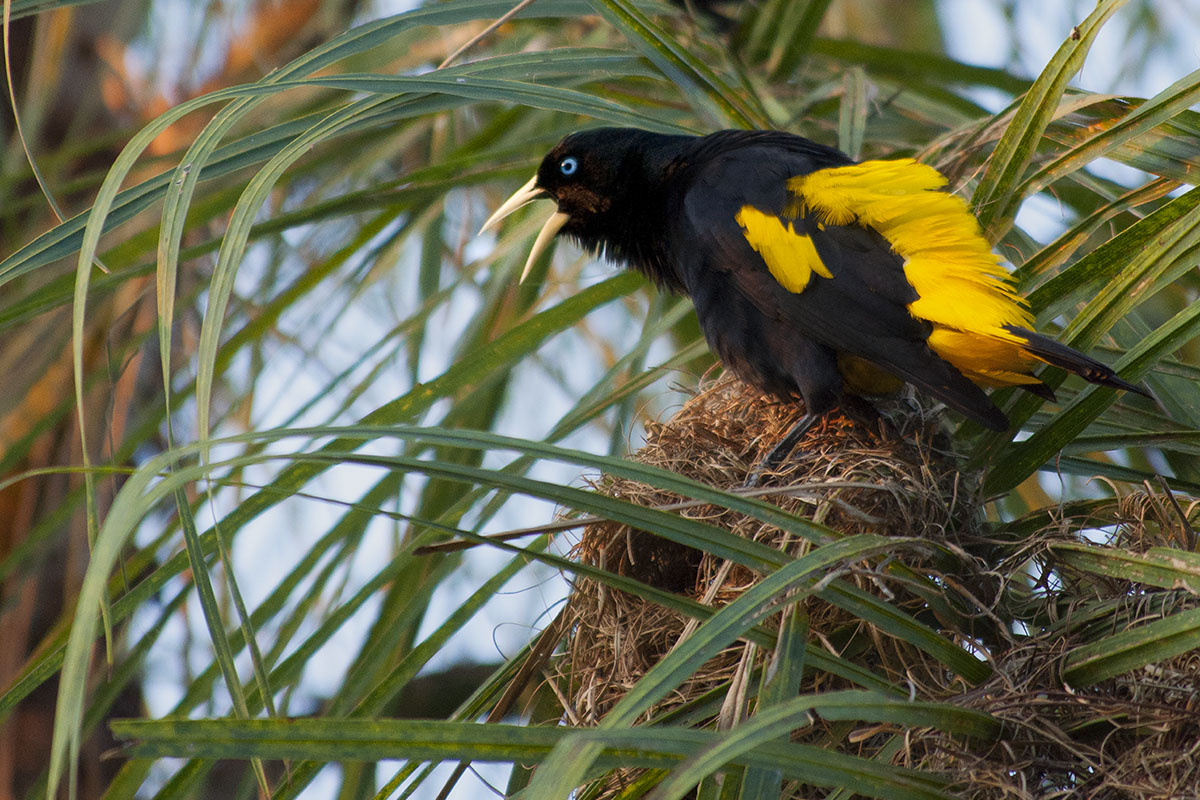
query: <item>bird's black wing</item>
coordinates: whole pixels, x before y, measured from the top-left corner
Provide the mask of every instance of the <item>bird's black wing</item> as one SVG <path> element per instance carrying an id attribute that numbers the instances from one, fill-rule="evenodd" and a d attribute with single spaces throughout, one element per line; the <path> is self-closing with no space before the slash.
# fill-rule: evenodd
<path id="1" fill-rule="evenodd" d="M 763 331 L 765 348 L 785 330 L 841 353 L 857 356 L 941 399 L 944 403 L 989 427 L 1004 430 L 1008 422 L 983 391 L 928 348 L 929 324 L 912 316 L 906 307 L 918 297 L 905 277 L 902 262 L 879 232 L 857 225 L 822 225 L 796 208 L 787 186 L 788 179 L 842 163 L 823 164 L 818 154 L 791 151 L 774 143 L 750 144 L 710 156 L 691 168 L 688 182 L 675 201 L 680 207 L 670 228 L 671 250 L 681 259 L 678 268 L 701 316 L 720 314 L 720 303 L 750 302 L 774 331 Z M 704 309 L 698 298 L 709 285 L 728 285 L 732 293 L 725 298 L 709 298 Z M 799 367 L 780 363 L 780 367 L 794 373 Z"/>

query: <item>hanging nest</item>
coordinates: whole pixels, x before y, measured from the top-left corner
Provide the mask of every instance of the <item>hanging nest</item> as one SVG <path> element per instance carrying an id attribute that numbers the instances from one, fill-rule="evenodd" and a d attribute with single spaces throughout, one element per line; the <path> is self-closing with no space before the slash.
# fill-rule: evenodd
<path id="1" fill-rule="evenodd" d="M 866 533 L 919 538 L 935 542 L 969 560 L 959 541 L 977 536 L 981 525 L 977 482 L 963 475 L 943 433 L 939 414 L 907 403 L 893 421 L 833 415 L 812 429 L 779 471 L 763 476 L 755 492 L 771 503 L 848 535 Z M 577 579 L 565 615 L 568 634 L 565 655 L 554 664 L 568 723 L 592 726 L 696 624 L 689 617 L 588 579 Z M 756 466 L 801 415 L 802 408 L 767 397 L 736 380 L 725 377 L 698 394 L 665 424 L 648 426 L 646 444 L 634 458 L 721 489 L 740 492 Z M 604 521 L 585 528 L 573 554 L 583 562 L 717 607 L 726 604 L 755 583 L 759 576 L 747 568 L 623 525 Z M 919 680 L 944 683 L 944 666 L 844 609 L 815 599 L 806 604 L 811 634 L 836 651 L 859 650 L 871 654 L 863 663 L 898 681 Z M 739 642 L 723 651 L 644 716 L 653 720 L 761 667 L 769 653 Z M 720 507 L 692 504 L 677 512 L 796 556 L 805 554 L 812 544 L 762 521 Z M 649 507 L 676 508 L 684 499 L 632 480 L 603 476 L 593 484 L 598 492 Z M 843 579 L 916 613 L 925 605 L 918 597 L 881 584 L 878 564 L 849 565 Z M 851 683 L 822 672 L 808 677 L 804 692 L 854 688 Z M 608 797 L 637 773 L 622 772 L 599 797 Z M 920 676 L 924 666 L 937 674 Z"/>
<path id="2" fill-rule="evenodd" d="M 1059 519 L 1020 542 L 989 537 L 983 519 L 978 476 L 962 474 L 937 413 L 906 399 L 887 420 L 832 416 L 811 430 L 780 471 L 762 477 L 755 491 L 768 501 L 848 535 L 863 533 L 919 538 L 937 547 L 900 551 L 891 559 L 842 566 L 838 578 L 903 610 L 989 662 L 993 675 L 980 685 L 971 685 L 935 657 L 815 594 L 800 602 L 808 618 L 809 641 L 911 691 L 914 696 L 986 711 L 1007 724 L 1002 742 L 968 742 L 934 731 L 911 732 L 890 761 L 944 775 L 964 797 L 993 798 L 1091 797 L 1200 798 L 1200 673 L 1195 654 L 1154 666 L 1153 675 L 1127 675 L 1077 691 L 1062 680 L 1063 656 L 1086 637 L 1089 627 L 1072 622 L 1073 600 L 1048 604 L 1045 594 L 1081 592 L 1078 609 L 1094 609 L 1097 595 L 1113 599 L 1112 613 L 1094 623 L 1121 626 L 1197 602 L 1188 588 L 1157 590 L 1088 575 L 1079 578 L 1053 560 L 1055 543 L 1078 542 L 1081 528 L 1120 523 L 1118 545 L 1164 545 L 1159 535 L 1180 525 L 1146 520 L 1166 507 L 1161 501 L 1144 503 L 1141 519 L 1131 507 L 1094 508 L 1088 520 Z M 586 578 L 578 578 L 563 617 L 567 644 L 549 671 L 569 725 L 593 726 L 697 624 L 686 616 Z M 725 490 L 741 491 L 753 469 L 800 415 L 796 405 L 775 401 L 729 377 L 704 389 L 665 424 L 648 426 L 646 444 L 633 458 Z M 746 568 L 627 526 L 603 521 L 586 526 L 572 554 L 582 562 L 717 607 L 732 601 L 759 579 Z M 772 653 L 741 640 L 720 653 L 645 714 L 642 721 L 659 721 L 686 707 L 690 722 L 708 727 L 733 725 L 748 712 L 743 689 Z M 725 508 L 694 503 L 635 481 L 603 475 L 593 483 L 596 491 L 645 506 L 669 509 L 799 557 L 812 543 Z M 792 738 L 872 758 L 903 729 L 883 725 L 852 729 L 819 720 Z M 1014 621 L 1049 606 L 1060 616 L 1041 633 L 1015 635 Z M 821 670 L 806 670 L 802 693 L 860 687 Z M 639 770 L 618 770 L 590 797 L 612 798 L 641 774 Z M 784 797 L 822 797 L 829 788 L 786 783 Z M 1030 587 L 1031 563 L 1058 584 Z"/>

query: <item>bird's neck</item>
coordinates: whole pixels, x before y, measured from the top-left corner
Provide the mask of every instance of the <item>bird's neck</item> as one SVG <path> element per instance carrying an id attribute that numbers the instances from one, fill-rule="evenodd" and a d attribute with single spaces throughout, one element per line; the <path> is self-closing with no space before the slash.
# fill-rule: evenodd
<path id="1" fill-rule="evenodd" d="M 628 155 L 638 163 L 626 163 L 621 172 L 629 178 L 622 191 L 620 200 L 612 204 L 603 227 L 604 234 L 589 241 L 580 236 L 583 245 L 603 254 L 606 259 L 618 265 L 636 269 L 665 290 L 684 292 L 683 282 L 667 253 L 668 232 L 664 228 L 668 222 L 672 200 L 669 190 L 670 180 L 684 164 L 681 158 L 681 144 L 693 141 L 693 137 L 660 136 L 647 134 L 648 142 Z"/>

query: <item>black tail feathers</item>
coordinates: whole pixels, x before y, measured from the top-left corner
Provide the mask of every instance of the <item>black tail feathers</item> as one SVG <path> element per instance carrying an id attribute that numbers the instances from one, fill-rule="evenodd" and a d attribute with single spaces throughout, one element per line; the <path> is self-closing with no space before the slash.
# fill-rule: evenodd
<path id="1" fill-rule="evenodd" d="M 1022 384 L 1018 387 L 1050 402 L 1057 402 L 1057 397 L 1054 391 L 1046 384 L 1040 381 L 1036 383 Z"/>
<path id="2" fill-rule="evenodd" d="M 1022 338 L 1026 343 L 1025 350 L 1040 360 L 1078 375 L 1089 382 L 1103 386 L 1132 392 L 1152 399 L 1147 391 L 1118 377 L 1112 368 L 1048 337 L 1016 326 L 1005 326 L 1006 330 Z M 1045 397 L 1042 392 L 1034 392 Z"/>

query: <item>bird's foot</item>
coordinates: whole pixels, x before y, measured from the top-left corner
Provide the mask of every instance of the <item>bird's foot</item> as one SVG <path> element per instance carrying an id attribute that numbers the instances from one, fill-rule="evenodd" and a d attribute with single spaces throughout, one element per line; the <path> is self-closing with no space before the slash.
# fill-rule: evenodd
<path id="1" fill-rule="evenodd" d="M 753 488 L 759 486 L 765 475 L 778 469 L 812 427 L 821 419 L 823 415 L 807 413 L 795 423 L 784 437 L 755 466 L 743 484 L 744 488 Z"/>

